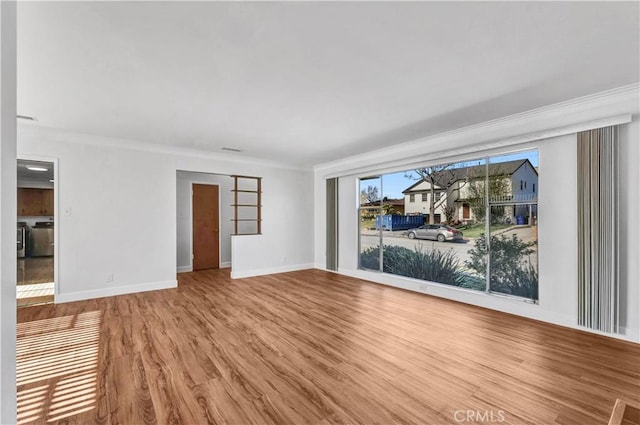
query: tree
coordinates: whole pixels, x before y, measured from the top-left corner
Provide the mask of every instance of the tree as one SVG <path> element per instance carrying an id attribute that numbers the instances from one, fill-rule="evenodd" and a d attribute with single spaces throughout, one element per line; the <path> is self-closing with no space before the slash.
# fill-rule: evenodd
<path id="1" fill-rule="evenodd" d="M 503 164 L 497 163 L 493 164 L 489 164 L 487 168 L 483 166 L 474 167 L 469 169 L 467 177 L 468 185 L 468 197 L 471 201 L 470 206 L 473 212 L 476 221 L 484 221 L 486 215 L 487 197 L 490 202 L 505 201 L 511 193 L 509 171 L 505 169 Z M 504 205 L 499 204 L 492 207 L 491 212 L 492 216 L 504 216 Z"/>
<path id="2" fill-rule="evenodd" d="M 477 221 L 484 221 L 486 213 L 486 207 L 487 189 L 490 200 L 499 200 L 510 194 L 510 182 L 508 178 L 499 175 L 490 177 L 486 180 L 484 179 L 476 179 L 468 183 L 468 189 L 469 197 L 472 200 L 470 206 Z M 500 215 L 504 215 L 504 206 L 499 205 L 494 207 L 494 214 Z"/>
<path id="3" fill-rule="evenodd" d="M 444 209 L 445 221 L 447 224 L 452 225 L 455 219 L 456 208 L 453 206 L 446 206 Z"/>
<path id="4" fill-rule="evenodd" d="M 383 203 L 382 207 L 384 216 L 385 215 L 391 215 L 396 213 L 395 207 L 389 203 L 387 202 L 385 203 Z"/>
<path id="5" fill-rule="evenodd" d="M 458 180 L 455 172 L 454 171 L 454 164 L 446 164 L 442 165 L 420 168 L 413 171 L 419 176 L 418 179 L 429 183 L 429 224 L 435 224 L 435 209 L 447 201 L 450 187 Z M 440 191 L 444 190 L 444 194 L 436 201 L 436 189 Z"/>
<path id="6" fill-rule="evenodd" d="M 360 192 L 361 203 L 365 203 L 372 204 L 380 200 L 379 195 L 378 187 L 369 185 L 366 189 L 362 189 L 361 194 Z"/>

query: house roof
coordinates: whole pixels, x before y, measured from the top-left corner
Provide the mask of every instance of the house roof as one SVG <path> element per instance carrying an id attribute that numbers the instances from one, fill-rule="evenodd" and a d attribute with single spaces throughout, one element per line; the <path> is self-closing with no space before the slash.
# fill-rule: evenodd
<path id="1" fill-rule="evenodd" d="M 484 177 L 486 164 L 476 165 L 476 166 L 453 168 L 440 171 L 435 178 L 435 185 L 439 188 L 445 187 L 456 181 L 470 179 L 476 179 Z M 528 159 L 516 160 L 498 163 L 489 164 L 488 169 L 489 177 L 504 176 L 509 176 L 513 174 L 526 163 L 529 163 L 536 174 L 538 174 L 536 168 L 532 166 Z M 401 193 L 418 192 L 423 192 L 426 190 L 416 188 L 426 180 L 420 179 Z"/>
<path id="2" fill-rule="evenodd" d="M 404 206 L 404 198 L 400 198 L 402 199 L 384 199 L 382 200 L 382 204 L 388 204 L 394 206 Z M 364 202 L 360 204 L 362 208 L 374 207 L 377 208 L 381 205 L 377 201 L 374 206 L 373 204 L 369 202 Z"/>
<path id="3" fill-rule="evenodd" d="M 402 199 L 389 199 L 383 200 L 383 204 L 389 204 L 395 206 L 404 206 L 404 198 L 400 198 Z"/>

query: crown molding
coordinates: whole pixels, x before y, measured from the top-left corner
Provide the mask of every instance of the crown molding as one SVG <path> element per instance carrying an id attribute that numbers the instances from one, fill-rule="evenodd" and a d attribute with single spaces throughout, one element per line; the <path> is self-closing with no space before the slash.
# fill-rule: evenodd
<path id="1" fill-rule="evenodd" d="M 239 156 L 239 154 L 220 153 L 199 149 L 157 144 L 128 139 L 113 138 L 84 133 L 80 133 L 52 127 L 43 126 L 37 123 L 27 122 L 18 122 L 18 142 L 20 133 L 28 132 L 38 134 L 45 134 L 48 139 L 59 142 L 129 150 L 185 157 L 196 157 L 200 159 L 208 159 L 234 163 L 300 171 L 309 171 L 309 168 L 296 165 L 249 156 Z"/>
<path id="2" fill-rule="evenodd" d="M 426 161 L 505 146 L 509 146 L 606 125 L 620 124 L 631 120 L 631 116 L 639 112 L 639 101 L 640 83 L 625 86 L 542 107 L 410 141 L 393 145 L 362 154 L 351 156 L 334 161 L 319 164 L 314 167 L 314 172 L 325 177 L 333 177 L 391 167 L 395 165 L 413 163 L 417 160 Z"/>
<path id="3" fill-rule="evenodd" d="M 413 162 L 417 159 L 426 161 L 447 155 L 463 154 L 499 146 L 507 146 L 552 136 L 564 128 L 589 126 L 591 122 L 602 122 L 602 118 L 627 114 L 638 114 L 640 82 L 609 90 L 503 117 L 406 142 L 395 144 L 369 152 L 314 165 L 313 171 L 324 176 L 336 176 L 398 164 Z M 44 126 L 39 123 L 18 122 L 18 130 L 46 133 L 48 137 L 56 141 L 131 150 L 186 157 L 194 157 L 234 163 L 300 171 L 309 171 L 309 167 L 254 157 L 173 146 L 73 132 L 68 130 Z"/>

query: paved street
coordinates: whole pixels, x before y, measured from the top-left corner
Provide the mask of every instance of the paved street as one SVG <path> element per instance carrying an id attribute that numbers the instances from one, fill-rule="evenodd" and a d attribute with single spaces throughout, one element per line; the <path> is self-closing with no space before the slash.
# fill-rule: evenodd
<path id="1" fill-rule="evenodd" d="M 466 238 L 462 241 L 444 242 L 425 240 L 410 239 L 406 237 L 406 231 L 383 231 L 383 244 L 387 245 L 404 247 L 413 250 L 417 247 L 421 247 L 423 251 L 434 249 L 438 249 L 442 251 L 453 250 L 462 265 L 466 260 L 470 260 L 470 256 L 468 252 L 474 247 L 475 239 L 471 238 Z M 361 244 L 362 250 L 379 245 L 379 235 L 378 231 L 370 230 L 361 230 Z M 508 229 L 507 235 L 515 233 L 522 240 L 528 242 L 534 240 L 534 233 L 532 227 L 527 226 L 523 227 L 516 227 Z M 530 257 L 532 261 L 537 262 L 535 254 Z"/>
<path id="2" fill-rule="evenodd" d="M 393 235 L 389 232 L 383 232 L 383 245 L 401 246 L 413 250 L 420 245 L 423 251 L 434 249 L 438 249 L 442 251 L 453 249 L 458 257 L 462 263 L 469 258 L 468 251 L 473 248 L 473 240 L 466 240 L 458 242 L 442 242 L 427 240 L 410 239 L 405 236 Z M 379 236 L 363 234 L 361 238 L 361 245 L 363 250 L 370 247 L 374 247 L 379 245 Z"/>

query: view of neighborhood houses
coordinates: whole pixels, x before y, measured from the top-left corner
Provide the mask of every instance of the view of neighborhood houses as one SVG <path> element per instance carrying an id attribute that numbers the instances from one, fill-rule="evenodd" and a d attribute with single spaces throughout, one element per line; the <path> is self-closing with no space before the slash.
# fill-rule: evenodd
<path id="1" fill-rule="evenodd" d="M 538 246 L 537 242 L 538 200 L 538 152 L 534 150 L 469 161 L 419 168 L 360 180 L 360 267 L 423 280 L 483 291 L 490 291 L 538 300 Z"/>

